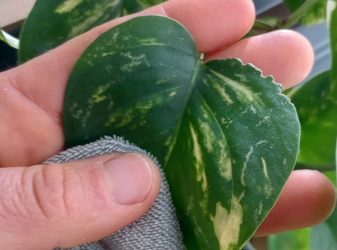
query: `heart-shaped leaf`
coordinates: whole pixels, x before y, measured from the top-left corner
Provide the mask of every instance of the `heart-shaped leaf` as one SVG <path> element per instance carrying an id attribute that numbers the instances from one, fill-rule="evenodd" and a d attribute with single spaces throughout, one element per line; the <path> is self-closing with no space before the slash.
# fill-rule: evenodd
<path id="1" fill-rule="evenodd" d="M 281 94 L 281 87 L 273 82 L 272 77 L 261 77 L 262 73 L 251 65 L 243 65 L 238 59 L 216 60 L 204 63 L 196 51 L 195 42 L 189 33 L 182 25 L 171 19 L 159 16 L 137 17 L 113 28 L 98 38 L 84 53 L 77 63 L 71 75 L 66 93 L 63 117 L 67 147 L 94 141 L 104 135 L 119 135 L 152 153 L 163 166 L 170 186 L 184 236 L 184 241 L 188 249 L 240 249 L 252 235 L 274 205 L 295 163 L 299 145 L 299 125 L 296 112 L 288 98 Z"/>
<path id="2" fill-rule="evenodd" d="M 53 1 L 37 0 L 35 5 L 24 25 L 20 38 L 21 44 L 19 54 L 19 59 L 21 63 L 40 55 L 85 32 L 97 26 L 120 16 L 134 13 L 167 0 L 77 0 L 61 0 Z"/>

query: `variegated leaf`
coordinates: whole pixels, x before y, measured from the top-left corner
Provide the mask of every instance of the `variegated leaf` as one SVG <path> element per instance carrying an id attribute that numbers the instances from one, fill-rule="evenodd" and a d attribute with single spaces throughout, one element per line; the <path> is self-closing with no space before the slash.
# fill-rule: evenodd
<path id="1" fill-rule="evenodd" d="M 136 18 L 113 28 L 98 38 L 84 53 L 73 70 L 66 93 L 63 117 L 67 147 L 86 143 L 97 139 L 104 135 L 119 135 L 145 149 L 158 158 L 163 167 L 170 185 L 173 198 L 183 231 L 185 244 L 190 249 L 241 249 L 264 219 L 275 203 L 294 165 L 298 151 L 299 133 L 299 125 L 296 112 L 288 98 L 281 94 L 281 87 L 273 82 L 272 77 L 261 77 L 262 73 L 251 65 L 243 65 L 238 59 L 218 60 L 204 63 L 196 52 L 195 42 L 186 29 L 174 20 L 157 16 L 149 16 Z"/>
<path id="2" fill-rule="evenodd" d="M 21 63 L 26 61 L 46 52 L 79 35 L 97 26 L 115 18 L 140 11 L 153 5 L 166 1 L 166 0 L 88 0 L 37 0 L 35 5 L 24 25 L 20 39 L 21 42 L 19 54 L 19 58 Z"/>

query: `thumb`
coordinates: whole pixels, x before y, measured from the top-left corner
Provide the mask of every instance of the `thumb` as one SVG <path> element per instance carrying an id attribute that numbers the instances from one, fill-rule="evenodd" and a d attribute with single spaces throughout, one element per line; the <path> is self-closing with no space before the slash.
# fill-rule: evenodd
<path id="1" fill-rule="evenodd" d="M 160 187 L 160 175 L 157 167 L 150 159 L 142 155 L 130 153 L 116 153 L 85 160 L 74 161 L 61 164 L 39 165 L 27 167 L 0 168 L 0 243 L 1 249 L 25 250 L 30 249 L 39 250 L 52 249 L 56 247 L 71 247 L 98 240 L 111 234 L 136 220 L 146 213 L 157 197 Z"/>

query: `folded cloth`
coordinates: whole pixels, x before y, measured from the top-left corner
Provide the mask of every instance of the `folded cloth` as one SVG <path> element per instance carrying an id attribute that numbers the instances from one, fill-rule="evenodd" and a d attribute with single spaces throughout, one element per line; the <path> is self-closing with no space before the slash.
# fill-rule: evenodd
<path id="1" fill-rule="evenodd" d="M 182 235 L 170 194 L 169 187 L 161 167 L 157 160 L 150 154 L 130 143 L 118 137 L 105 137 L 97 141 L 81 146 L 71 148 L 47 160 L 44 164 L 57 163 L 61 163 L 74 160 L 85 159 L 115 152 L 128 152 L 139 153 L 148 156 L 156 163 L 160 170 L 162 179 L 160 194 L 150 210 L 142 217 L 133 223 L 110 236 L 93 243 L 88 243 L 80 246 L 69 248 L 55 248 L 58 250 L 135 250 L 185 250 L 186 248 L 183 244 Z"/>

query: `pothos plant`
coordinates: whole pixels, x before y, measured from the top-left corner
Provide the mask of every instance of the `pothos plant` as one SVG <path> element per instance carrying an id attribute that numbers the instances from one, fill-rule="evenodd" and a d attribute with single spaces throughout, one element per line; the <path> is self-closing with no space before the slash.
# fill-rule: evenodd
<path id="1" fill-rule="evenodd" d="M 239 59 L 216 60 L 205 63 L 196 51 L 195 43 L 189 32 L 179 23 L 171 19 L 157 16 L 135 18 L 113 28 L 102 35 L 88 47 L 76 64 L 69 79 L 65 97 L 63 116 L 66 145 L 70 147 L 93 141 L 105 135 L 118 135 L 152 153 L 160 161 L 168 180 L 184 237 L 184 243 L 188 249 L 242 249 L 274 205 L 296 162 L 298 168 L 315 168 L 321 170 L 333 170 L 335 162 L 335 138 L 337 127 L 337 106 L 336 71 L 325 72 L 287 93 L 296 107 L 290 103 L 289 98 L 282 94 L 280 85 L 274 83 L 272 77 L 263 77 L 262 72 L 252 65 L 243 65 Z M 122 1 L 100 1 L 76 0 L 48 1 L 38 0 L 21 31 L 19 57 L 21 64 L 96 26 L 119 16 L 132 13 L 163 1 L 160 0 Z M 300 19 L 308 25 L 325 18 L 327 1 L 300 0 L 294 1 L 285 1 L 293 12 L 289 19 L 271 23 L 258 19 L 249 35 L 267 32 L 281 28 L 289 28 Z M 333 8 L 329 20 L 330 28 L 337 27 L 337 12 Z M 331 233 L 336 231 L 336 221 L 330 218 L 326 224 Z M 275 236 L 271 242 L 271 249 L 277 249 L 280 239 Z M 331 45 L 337 44 L 337 32 L 331 32 Z M 333 46 L 333 68 L 337 61 L 337 49 Z M 7 34 L 1 33 L 2 40 L 14 42 Z M 328 147 L 322 147 L 314 141 L 324 142 Z M 332 238 L 337 247 L 337 233 Z M 301 150 L 297 160 L 301 138 Z"/>

